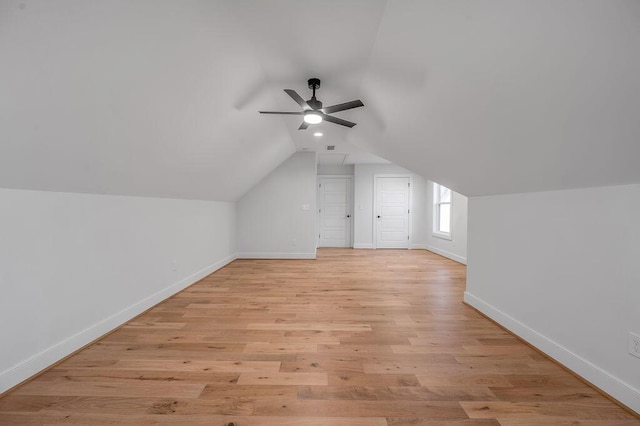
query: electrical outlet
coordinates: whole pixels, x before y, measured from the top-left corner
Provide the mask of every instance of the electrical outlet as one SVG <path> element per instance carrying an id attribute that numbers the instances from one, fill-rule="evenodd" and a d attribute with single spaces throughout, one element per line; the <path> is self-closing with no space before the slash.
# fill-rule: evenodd
<path id="1" fill-rule="evenodd" d="M 297 246 L 297 242 L 294 238 L 292 241 L 291 239 L 291 245 L 293 246 Z"/>
<path id="2" fill-rule="evenodd" d="M 639 358 L 640 358 L 640 336 L 634 333 L 630 332 L 629 331 L 628 338 L 628 350 L 629 354 L 630 354 Z"/>
<path id="3" fill-rule="evenodd" d="M 177 270 L 177 263 L 176 261 L 172 261 L 170 264 L 170 267 L 172 272 L 176 272 Z"/>

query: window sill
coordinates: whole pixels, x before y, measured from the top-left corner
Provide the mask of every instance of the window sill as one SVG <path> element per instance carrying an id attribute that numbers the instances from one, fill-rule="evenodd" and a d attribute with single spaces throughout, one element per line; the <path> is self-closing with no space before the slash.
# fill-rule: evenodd
<path id="1" fill-rule="evenodd" d="M 432 232 L 432 236 L 438 238 L 451 241 L 452 239 L 451 234 L 447 234 L 443 233 Z"/>

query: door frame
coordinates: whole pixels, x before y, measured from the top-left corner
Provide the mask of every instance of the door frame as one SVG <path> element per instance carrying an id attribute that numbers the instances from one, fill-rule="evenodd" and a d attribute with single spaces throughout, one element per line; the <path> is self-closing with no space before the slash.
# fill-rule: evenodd
<path id="1" fill-rule="evenodd" d="M 321 198 L 319 187 L 321 179 L 332 179 L 345 178 L 349 179 L 349 198 L 348 207 L 350 211 L 350 220 L 349 225 L 350 229 L 349 236 L 350 241 L 347 248 L 353 248 L 354 240 L 354 188 L 354 175 L 334 175 L 318 174 L 317 177 L 316 187 L 317 199 L 316 224 L 316 234 L 319 235 L 321 228 L 320 218 Z M 319 248 L 320 237 L 316 237 L 316 248 Z"/>
<path id="2" fill-rule="evenodd" d="M 372 237 L 373 249 L 377 249 L 377 232 L 378 222 L 376 217 L 377 215 L 377 178 L 408 178 L 409 182 L 408 205 L 408 209 L 409 211 L 407 215 L 408 225 L 408 232 L 407 249 L 411 249 L 412 239 L 412 211 L 413 213 L 412 198 L 413 180 L 411 174 L 373 174 L 373 196 L 372 217 L 373 225 L 372 230 L 373 234 Z"/>

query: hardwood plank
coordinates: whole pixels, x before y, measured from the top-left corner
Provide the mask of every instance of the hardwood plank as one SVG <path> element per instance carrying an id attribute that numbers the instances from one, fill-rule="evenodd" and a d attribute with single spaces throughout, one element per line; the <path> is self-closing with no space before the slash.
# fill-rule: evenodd
<path id="1" fill-rule="evenodd" d="M 632 420 L 634 416 L 606 400 L 596 401 L 590 399 L 586 401 L 568 402 L 518 402 L 496 401 L 464 401 L 460 403 L 470 418 L 494 418 L 498 419 L 521 418 L 534 418 L 542 422 L 552 423 L 553 419 L 561 418 L 585 420 Z"/>
<path id="2" fill-rule="evenodd" d="M 247 328 L 253 330 L 307 330 L 332 331 L 372 331 L 370 325 L 366 324 L 355 324 L 337 323 L 333 324 L 329 323 L 311 323 L 300 322 L 296 323 L 277 323 L 273 324 L 267 323 L 252 323 L 247 325 Z"/>
<path id="3" fill-rule="evenodd" d="M 245 346 L 244 351 L 246 353 L 268 353 L 272 354 L 291 353 L 297 354 L 300 353 L 312 353 L 317 352 L 318 346 L 317 344 L 309 343 L 249 343 Z"/>
<path id="4" fill-rule="evenodd" d="M 390 353 L 391 349 L 389 345 L 382 344 L 322 344 L 318 346 L 318 352 L 323 353 L 339 354 L 352 353 Z"/>
<path id="5" fill-rule="evenodd" d="M 226 385 L 212 384 L 206 386 L 198 398 L 207 399 L 234 398 L 261 399 L 266 398 L 274 398 L 281 399 L 285 398 L 296 399 L 299 387 L 295 385 L 264 385 L 258 386 L 250 385 L 234 384 Z"/>
<path id="6" fill-rule="evenodd" d="M 501 423 L 494 419 L 473 419 L 451 420 L 437 420 L 413 417 L 393 417 L 391 418 L 387 418 L 388 426 L 501 426 Z"/>
<path id="7" fill-rule="evenodd" d="M 434 402 L 430 401 L 377 401 L 355 400 L 298 400 L 294 401 L 284 401 L 280 404 L 275 404 L 271 401 L 266 402 L 256 401 L 254 414 L 258 415 L 301 416 L 311 412 L 316 416 L 363 417 L 400 417 L 415 416 L 423 418 L 440 419 L 464 419 L 468 418 L 464 411 L 457 402 L 443 401 Z"/>
<path id="8" fill-rule="evenodd" d="M 430 388 L 414 386 L 413 387 L 389 386 L 303 386 L 298 392 L 298 399 L 304 400 L 308 399 L 327 400 L 381 400 L 414 401 L 455 401 L 484 400 L 496 399 L 495 395 L 487 387 L 469 387 L 465 388 L 447 387 L 434 387 Z"/>
<path id="9" fill-rule="evenodd" d="M 187 371 L 195 371 L 234 372 L 268 372 L 279 371 L 280 367 L 280 362 L 270 361 L 217 361 L 197 360 L 193 361 L 187 360 L 183 361 L 169 360 L 139 359 L 133 360 L 122 360 L 115 363 L 113 369 L 124 369 L 142 371 L 146 370 Z"/>
<path id="10" fill-rule="evenodd" d="M 81 382 L 58 381 L 53 383 L 46 381 L 34 381 L 23 386 L 16 390 L 14 395 L 44 395 L 67 396 L 111 396 L 144 397 L 189 398 L 197 398 L 205 388 L 204 384 L 168 382 L 161 382 L 139 381 L 130 383 L 125 387 L 115 381 L 107 382 L 102 381 L 94 382 L 89 382 L 85 381 Z"/>
<path id="11" fill-rule="evenodd" d="M 483 374 L 476 372 L 475 373 L 463 374 L 441 374 L 437 375 L 433 374 L 421 375 L 416 376 L 422 386 L 465 386 L 508 387 L 512 387 L 513 385 L 506 376 L 499 374 Z"/>
<path id="12" fill-rule="evenodd" d="M 420 383 L 415 375 L 407 374 L 369 374 L 346 371 L 333 371 L 328 374 L 328 384 L 331 386 L 369 386 L 373 385 L 394 386 L 420 386 Z"/>
<path id="13" fill-rule="evenodd" d="M 556 387 L 541 386 L 539 387 L 532 387 L 492 388 L 492 392 L 501 400 L 512 402 L 550 401 L 554 402 L 563 401 L 576 401 L 594 399 L 599 400 L 600 396 L 599 392 L 594 389 L 583 387 L 574 388 L 566 386 Z"/>
<path id="14" fill-rule="evenodd" d="M 635 419 L 619 420 L 607 420 L 569 419 L 565 417 L 555 417 L 547 416 L 543 418 L 538 416 L 535 416 L 531 418 L 500 418 L 499 422 L 501 426 L 539 426 L 541 421 L 547 422 L 546 424 L 557 426 L 638 426 L 639 422 Z"/>
<path id="15" fill-rule="evenodd" d="M 280 372 L 332 372 L 339 371 L 344 373 L 349 372 L 354 373 L 364 373 L 361 360 L 357 359 L 328 358 L 320 356 L 308 355 L 298 355 L 295 361 L 286 361 L 281 364 Z"/>
<path id="16" fill-rule="evenodd" d="M 226 426 L 232 423 L 237 426 L 372 426 L 387 426 L 387 420 L 383 417 L 367 417 L 363 418 L 347 417 L 310 417 L 306 416 L 298 417 L 223 415 L 199 414 L 187 415 L 169 415 L 157 414 L 121 416 L 116 416 L 109 414 L 80 414 L 70 412 L 68 413 L 50 413 L 34 415 L 27 413 L 0 413 L 0 424 L 15 425 L 39 425 L 43 423 L 47 425 L 72 424 L 83 425 L 113 425 L 116 418 L 118 424 L 147 426 L 156 425 L 191 425 Z M 455 423 L 450 426 L 459 426 Z M 469 424 L 460 426 L 469 426 Z"/>
<path id="17" fill-rule="evenodd" d="M 42 381 L 76 381 L 80 382 L 85 381 L 120 381 L 123 385 L 131 381 L 148 381 L 163 382 L 182 381 L 187 382 L 226 383 L 230 380 L 239 377 L 239 372 L 195 371 L 148 370 L 118 370 L 106 367 L 102 368 L 67 368 L 63 366 L 59 366 L 48 371 L 38 378 Z"/>
<path id="18" fill-rule="evenodd" d="M 293 373 L 283 372 L 281 373 L 241 373 L 237 383 L 240 385 L 322 385 L 327 385 L 328 382 L 327 373 L 307 373 L 303 372 L 299 373 Z"/>

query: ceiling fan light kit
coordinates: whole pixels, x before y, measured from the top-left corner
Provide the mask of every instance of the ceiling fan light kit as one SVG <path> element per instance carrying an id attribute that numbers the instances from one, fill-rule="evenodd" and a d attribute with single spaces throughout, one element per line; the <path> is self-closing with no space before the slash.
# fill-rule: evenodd
<path id="1" fill-rule="evenodd" d="M 298 93 L 291 89 L 284 90 L 303 110 L 299 112 L 265 111 L 258 111 L 262 114 L 303 115 L 303 121 L 298 130 L 306 130 L 310 124 L 318 124 L 325 121 L 351 128 L 357 124 L 355 123 L 328 115 L 333 113 L 364 106 L 364 104 L 359 100 L 342 103 L 323 108 L 323 103 L 317 99 L 315 94 L 316 90 L 320 88 L 320 79 L 316 78 L 312 78 L 308 80 L 308 87 L 313 90 L 311 99 L 305 101 Z"/>
<path id="2" fill-rule="evenodd" d="M 312 111 L 308 111 L 307 113 L 306 111 L 303 119 L 304 121 L 305 122 L 309 124 L 317 124 L 321 123 L 323 119 L 321 115 L 316 112 Z"/>

